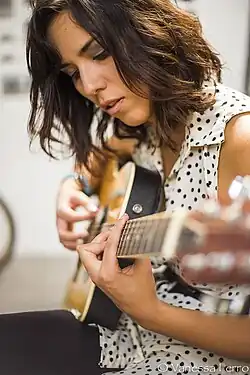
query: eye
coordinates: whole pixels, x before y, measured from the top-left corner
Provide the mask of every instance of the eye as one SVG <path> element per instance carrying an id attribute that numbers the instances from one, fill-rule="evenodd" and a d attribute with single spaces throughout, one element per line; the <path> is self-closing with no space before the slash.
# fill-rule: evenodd
<path id="1" fill-rule="evenodd" d="M 102 50 L 102 51 L 93 57 L 93 60 L 100 60 L 98 61 L 102 60 L 105 60 L 109 55 L 109 54 L 106 50 Z"/>

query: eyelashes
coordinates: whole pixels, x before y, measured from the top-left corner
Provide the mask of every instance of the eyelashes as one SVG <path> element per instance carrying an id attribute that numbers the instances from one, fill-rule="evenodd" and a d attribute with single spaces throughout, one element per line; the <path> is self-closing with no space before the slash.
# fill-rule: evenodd
<path id="1" fill-rule="evenodd" d="M 97 54 L 92 58 L 94 62 L 95 61 L 102 61 L 106 59 L 106 58 L 110 56 L 108 52 L 105 50 L 103 50 Z M 74 83 L 80 78 L 80 74 L 78 69 L 77 69 L 72 72 L 73 73 L 68 73 Z"/>
<path id="2" fill-rule="evenodd" d="M 105 58 L 109 57 L 109 53 L 105 50 L 102 50 L 102 51 L 93 57 L 94 62 L 96 60 L 102 61 L 101 60 L 107 59 Z"/>

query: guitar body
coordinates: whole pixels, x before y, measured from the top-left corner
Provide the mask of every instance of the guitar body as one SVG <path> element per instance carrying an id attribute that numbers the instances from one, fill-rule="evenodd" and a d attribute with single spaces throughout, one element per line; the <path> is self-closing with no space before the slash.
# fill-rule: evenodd
<path id="1" fill-rule="evenodd" d="M 92 240 L 97 234 L 101 232 L 104 224 L 113 224 L 126 212 L 131 219 L 147 216 L 164 210 L 163 201 L 163 193 L 161 177 L 158 172 L 151 171 L 141 167 L 136 166 L 133 162 L 127 162 L 120 170 L 117 159 L 113 159 L 108 163 L 99 192 L 99 212 L 97 216 L 90 226 L 88 242 Z M 77 268 L 74 276 L 68 287 L 65 298 L 64 306 L 72 311 L 79 320 L 88 323 L 95 323 L 113 330 L 115 329 L 121 315 L 121 311 L 116 306 L 100 289 L 93 284 L 82 264 L 78 261 Z M 122 269 L 132 263 L 132 259 L 118 259 L 119 263 Z"/>

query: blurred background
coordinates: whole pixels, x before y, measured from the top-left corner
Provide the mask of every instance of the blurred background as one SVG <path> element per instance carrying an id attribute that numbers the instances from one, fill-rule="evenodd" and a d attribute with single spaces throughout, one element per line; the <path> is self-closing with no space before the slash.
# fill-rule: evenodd
<path id="1" fill-rule="evenodd" d="M 25 58 L 25 47 L 26 27 L 29 16 L 28 0 L 0 0 L 0 166 L 0 258 L 6 250 L 10 250 L 5 259 L 4 267 L 0 267 L 0 313 L 40 309 L 51 309 L 60 307 L 66 283 L 70 278 L 75 267 L 76 255 L 64 249 L 58 241 L 55 223 L 55 204 L 57 191 L 61 178 L 71 172 L 73 161 L 66 156 L 59 161 L 50 160 L 40 149 L 38 143 L 29 148 L 29 140 L 27 134 L 27 121 L 29 114 L 29 81 Z M 177 4 L 198 16 L 203 26 L 205 36 L 220 54 L 224 65 L 223 79 L 224 83 L 236 89 L 250 94 L 250 0 L 178 0 Z"/>

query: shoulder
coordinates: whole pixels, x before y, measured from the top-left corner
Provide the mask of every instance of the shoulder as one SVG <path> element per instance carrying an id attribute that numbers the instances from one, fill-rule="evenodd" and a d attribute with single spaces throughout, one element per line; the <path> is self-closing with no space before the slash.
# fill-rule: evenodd
<path id="1" fill-rule="evenodd" d="M 218 170 L 218 194 L 219 200 L 226 202 L 230 201 L 228 194 L 229 187 L 236 176 L 243 176 L 250 175 L 250 111 L 235 116 L 229 121 L 225 129 L 224 140 L 220 154 Z"/>
<path id="2" fill-rule="evenodd" d="M 209 134 L 211 139 L 211 143 L 222 143 L 223 157 L 230 163 L 229 165 L 231 169 L 236 169 L 238 173 L 242 172 L 246 165 L 246 160 L 250 155 L 250 97 L 241 92 L 221 84 L 217 84 L 216 87 L 215 103 L 213 107 L 209 108 L 204 115 L 203 119 L 209 126 L 203 128 L 209 133 L 204 142 L 208 142 Z M 208 89 L 212 90 L 211 85 Z M 249 160 L 247 164 L 250 164 Z"/>
<path id="3" fill-rule="evenodd" d="M 249 112 L 246 112 L 233 117 L 228 123 L 225 129 L 224 155 L 227 159 L 231 170 L 233 172 L 241 175 L 250 174 L 250 109 Z"/>

